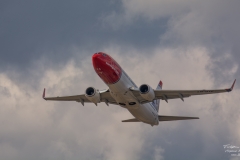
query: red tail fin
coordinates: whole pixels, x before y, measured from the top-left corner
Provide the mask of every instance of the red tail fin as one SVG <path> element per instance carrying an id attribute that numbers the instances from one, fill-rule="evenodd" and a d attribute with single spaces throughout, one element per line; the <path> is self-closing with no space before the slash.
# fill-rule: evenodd
<path id="1" fill-rule="evenodd" d="M 162 89 L 163 84 L 161 80 L 160 80 L 158 85 L 156 89 Z"/>

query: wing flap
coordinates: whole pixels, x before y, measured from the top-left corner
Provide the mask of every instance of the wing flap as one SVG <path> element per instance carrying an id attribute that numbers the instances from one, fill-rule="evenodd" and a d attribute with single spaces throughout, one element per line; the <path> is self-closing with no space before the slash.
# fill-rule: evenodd
<path id="1" fill-rule="evenodd" d="M 169 121 L 184 120 L 199 119 L 199 117 L 188 117 L 174 116 L 167 116 L 159 115 L 158 117 L 159 121 Z"/>

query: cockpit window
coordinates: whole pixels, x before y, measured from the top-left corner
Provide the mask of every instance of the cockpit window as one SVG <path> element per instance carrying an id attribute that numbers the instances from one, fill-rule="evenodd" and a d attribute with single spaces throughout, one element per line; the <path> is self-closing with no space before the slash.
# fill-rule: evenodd
<path id="1" fill-rule="evenodd" d="M 107 57 L 107 54 L 106 54 L 102 52 L 98 52 L 94 54 L 99 54 L 105 57 Z"/>
<path id="2" fill-rule="evenodd" d="M 104 53 L 101 54 L 105 57 L 106 57 L 106 54 Z"/>

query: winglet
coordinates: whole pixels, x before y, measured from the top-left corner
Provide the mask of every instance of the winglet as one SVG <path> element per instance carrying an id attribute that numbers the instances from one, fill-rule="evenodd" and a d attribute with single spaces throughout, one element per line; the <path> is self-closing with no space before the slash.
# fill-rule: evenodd
<path id="1" fill-rule="evenodd" d="M 226 91 L 231 92 L 233 90 L 236 80 L 237 79 L 235 79 L 231 87 L 232 88 L 226 89 Z"/>
<path id="2" fill-rule="evenodd" d="M 42 98 L 45 99 L 45 89 L 44 87 Z"/>
<path id="3" fill-rule="evenodd" d="M 232 85 L 231 90 L 233 90 L 236 80 L 237 79 L 235 79 Z"/>

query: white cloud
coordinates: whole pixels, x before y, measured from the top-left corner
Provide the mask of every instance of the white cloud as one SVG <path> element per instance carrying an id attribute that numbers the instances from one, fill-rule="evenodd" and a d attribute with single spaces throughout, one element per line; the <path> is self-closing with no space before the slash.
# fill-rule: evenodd
<path id="1" fill-rule="evenodd" d="M 118 157 L 122 159 L 126 159 L 131 158 L 136 159 L 139 150 L 142 144 L 141 136 L 131 131 L 134 130 L 138 133 L 140 129 L 139 126 L 123 125 L 121 122 L 122 118 L 132 116 L 124 110 L 114 106 L 107 107 L 102 104 L 97 107 L 86 104 L 83 108 L 79 103 L 69 102 L 70 103 L 62 102 L 46 102 L 41 98 L 41 94 L 43 87 L 49 88 L 47 95 L 63 95 L 76 93 L 79 94 L 84 93 L 85 88 L 92 85 L 96 79 L 91 77 L 96 77 L 98 76 L 84 77 L 90 73 L 86 73 L 90 70 L 84 67 L 84 71 L 76 66 L 74 61 L 70 61 L 66 66 L 61 69 L 53 69 L 49 68 L 43 75 L 37 90 L 30 87 L 23 91 L 21 86 L 26 84 L 16 84 L 4 73 L 0 74 L 1 97 L 1 127 L 0 135 L 1 139 L 6 139 L 7 143 L 0 143 L 0 148 L 9 150 L 6 152 L 0 152 L 0 157 L 7 157 L 4 159 L 27 159 L 37 153 L 28 153 L 32 149 L 39 153 L 45 153 L 39 156 L 39 159 L 44 158 L 44 154 L 51 159 L 75 159 L 78 157 L 96 159 L 100 158 L 109 159 L 117 159 L 113 157 Z M 132 143 L 126 146 L 130 140 Z M 121 138 L 120 142 L 117 137 Z M 93 71 L 90 75 L 94 75 Z"/>
<path id="2" fill-rule="evenodd" d="M 104 21 L 110 23 L 110 25 L 115 24 L 120 28 L 125 25 L 134 25 L 137 19 L 144 19 L 145 24 L 140 24 L 146 26 L 153 21 L 160 19 L 166 19 L 165 24 L 160 24 L 166 26 L 166 31 L 160 35 L 160 44 L 165 45 L 170 45 L 172 48 L 179 47 L 187 49 L 189 48 L 201 46 L 208 49 L 212 58 L 217 58 L 226 54 L 231 54 L 233 58 L 229 61 L 225 59 L 223 64 L 216 63 L 217 66 L 228 70 L 234 67 L 234 63 L 238 63 L 240 49 L 238 43 L 240 40 L 240 32 L 238 31 L 240 27 L 239 14 L 239 8 L 240 2 L 236 0 L 230 1 L 219 0 L 205 1 L 191 1 L 173 0 L 169 1 L 159 0 L 151 0 L 147 1 L 141 0 L 122 0 L 122 7 L 124 12 L 116 13 L 111 16 L 113 18 L 105 17 L 110 21 Z M 215 71 L 215 76 L 223 76 L 221 72 Z M 239 69 L 237 69 L 238 73 Z"/>
<path id="3" fill-rule="evenodd" d="M 0 74 L 0 159 L 7 159 L 78 159 L 141 159 L 145 156 L 149 159 L 175 159 L 182 155 L 179 150 L 185 151 L 189 154 L 193 153 L 193 157 L 202 156 L 198 159 L 219 159 L 224 155 L 223 150 L 219 150 L 223 144 L 230 143 L 240 147 L 239 128 L 240 121 L 239 114 L 239 89 L 237 81 L 235 90 L 231 93 L 186 98 L 184 103 L 179 100 L 173 100 L 168 103 L 161 101 L 160 114 L 186 116 L 199 116 L 201 120 L 191 121 L 162 123 L 155 128 L 145 124 L 137 123 L 124 124 L 121 120 L 133 117 L 126 110 L 117 106 L 106 106 L 102 103 L 98 106 L 87 104 L 83 107 L 77 102 L 45 102 L 41 97 L 43 87 L 47 88 L 47 96 L 82 94 L 89 85 L 101 89 L 106 89 L 105 85 L 94 72 L 91 63 L 91 55 L 82 60 L 83 51 L 79 52 L 77 47 L 70 52 L 78 52 L 65 64 L 52 64 L 47 58 L 32 62 L 33 66 L 27 74 L 5 71 Z M 166 29 L 159 39 L 160 45 L 151 49 L 151 54 L 145 53 L 139 49 L 126 48 L 113 44 L 106 46 L 104 50 L 115 58 L 138 85 L 146 83 L 154 88 L 160 79 L 163 80 L 163 89 L 184 89 L 223 88 L 230 87 L 229 79 L 232 80 L 239 75 L 239 44 L 240 39 L 239 0 L 224 1 L 220 0 L 205 1 L 173 0 L 169 1 L 157 0 L 122 0 L 122 7 L 119 12 L 115 11 L 109 15 L 101 17 L 104 27 L 109 25 L 116 30 L 124 28 L 131 33 L 136 21 L 144 19 L 139 25 L 148 25 L 160 19 L 166 19 Z M 87 48 L 93 51 L 96 46 L 92 45 L 94 37 L 87 35 L 91 42 Z M 86 40 L 78 37 L 76 44 Z M 114 32 L 106 32 L 102 34 L 111 34 L 120 36 Z M 80 32 L 78 36 L 85 36 Z M 177 157 L 169 158 L 169 155 Z M 102 35 L 94 32 L 97 36 Z M 83 29 L 77 27 L 79 31 Z M 136 32 L 130 36 L 135 36 Z"/>
<path id="4" fill-rule="evenodd" d="M 237 137 L 238 130 L 234 127 L 233 120 L 240 121 L 236 113 L 232 118 L 232 111 L 237 110 L 237 103 L 238 99 L 236 95 L 239 91 L 237 90 L 230 94 L 222 94 L 218 96 L 193 97 L 186 99 L 184 104 L 179 100 L 170 101 L 169 104 L 161 101 L 160 114 L 173 115 L 200 116 L 201 121 L 163 123 L 157 127 L 152 127 L 148 125 L 140 123 L 122 123 L 121 120 L 131 118 L 131 114 L 126 110 L 117 106 L 106 106 L 103 103 L 98 106 L 87 104 L 83 107 L 79 103 L 71 102 L 57 102 L 45 101 L 41 99 L 42 88 L 47 87 L 47 96 L 67 95 L 84 93 L 85 88 L 89 86 L 93 86 L 100 89 L 106 88 L 97 76 L 91 66 L 91 60 L 87 59 L 81 59 L 80 67 L 76 65 L 77 59 L 69 61 L 65 66 L 58 68 L 48 68 L 43 74 L 42 78 L 35 84 L 37 87 L 30 86 L 24 89 L 28 82 L 26 81 L 17 82 L 10 79 L 6 73 L 0 73 L 0 95 L 1 99 L 0 104 L 1 108 L 0 117 L 0 139 L 5 139 L 0 144 L 0 148 L 9 152 L 0 152 L 0 157 L 7 157 L 4 159 L 30 159 L 38 154 L 39 159 L 47 158 L 52 159 L 74 159 L 78 158 L 85 159 L 141 159 L 142 151 L 146 149 L 146 144 L 152 143 L 149 139 L 153 133 L 156 140 L 159 135 L 157 133 L 161 130 L 162 134 L 169 132 L 177 134 L 183 126 L 188 126 L 192 129 L 184 131 L 187 133 L 193 133 L 197 132 L 204 137 L 204 143 L 217 137 L 217 132 L 221 126 L 229 130 L 232 139 Z M 214 79 L 207 67 L 212 61 L 209 55 L 209 51 L 205 48 L 198 47 L 187 50 L 183 50 L 179 48 L 171 49 L 156 48 L 153 55 L 147 58 L 138 54 L 139 50 L 129 50 L 130 57 L 125 57 L 121 56 L 121 47 L 110 47 L 105 49 L 112 57 L 116 59 L 129 75 L 139 85 L 143 83 L 148 83 L 154 88 L 159 80 L 163 79 L 164 89 L 192 89 L 213 88 L 214 84 Z M 149 154 L 153 155 L 155 159 L 163 159 L 165 151 L 163 144 L 159 142 L 158 147 L 151 150 Z M 31 69 L 37 73 L 39 68 L 43 68 L 38 66 Z M 165 140 L 170 141 L 169 145 L 175 145 L 169 138 Z M 219 110 L 214 109 L 214 105 L 219 105 Z M 222 126 L 217 122 L 219 121 L 227 126 Z M 230 84 L 223 84 L 220 88 Z"/>
<path id="5" fill-rule="evenodd" d="M 164 149 L 161 148 L 161 147 L 157 147 L 155 148 L 154 159 L 157 160 L 163 160 L 164 159 L 162 155 L 164 153 Z"/>
<path id="6" fill-rule="evenodd" d="M 113 57 L 118 60 L 118 61 L 125 70 L 133 79 L 138 85 L 145 83 L 155 87 L 159 80 L 163 80 L 163 89 L 200 89 L 225 88 L 230 87 L 234 79 L 232 79 L 226 83 L 221 83 L 220 85 L 216 85 L 216 81 L 211 69 L 215 60 L 210 57 L 210 52 L 207 48 L 199 47 L 194 47 L 189 49 L 175 48 L 156 48 L 153 54 L 151 53 L 149 57 L 143 56 L 139 50 L 129 50 L 128 53 L 129 57 L 121 57 L 121 49 L 117 48 L 109 48 L 105 50 L 109 53 L 113 53 Z M 161 103 L 160 110 L 160 114 L 166 115 L 199 116 L 201 120 L 189 122 L 174 122 L 169 125 L 169 123 L 163 123 L 158 126 L 163 131 L 176 132 L 175 136 L 179 137 L 178 132 L 187 126 L 190 129 L 183 130 L 188 134 L 199 134 L 203 137 L 202 142 L 206 149 L 207 150 L 199 150 L 203 157 L 211 156 L 211 151 L 217 153 L 222 152 L 212 149 L 218 145 L 222 145 L 226 140 L 233 141 L 238 144 L 240 143 L 238 136 L 239 133 L 237 128 L 235 127 L 239 119 L 238 115 L 239 109 L 238 105 L 239 99 L 237 98 L 239 90 L 235 88 L 233 92 L 216 95 L 200 96 L 193 96 L 189 98 L 186 98 L 184 103 L 180 100 L 173 100 L 166 104 L 163 100 Z M 230 72 L 226 72 L 227 76 L 221 78 L 233 77 L 236 73 L 238 66 L 236 63 L 235 66 Z M 222 135 L 229 136 L 225 139 L 222 139 Z M 195 145 L 194 142 L 189 142 L 188 145 Z M 178 145 L 174 141 L 172 145 Z M 172 143 L 171 139 L 168 140 Z"/>

